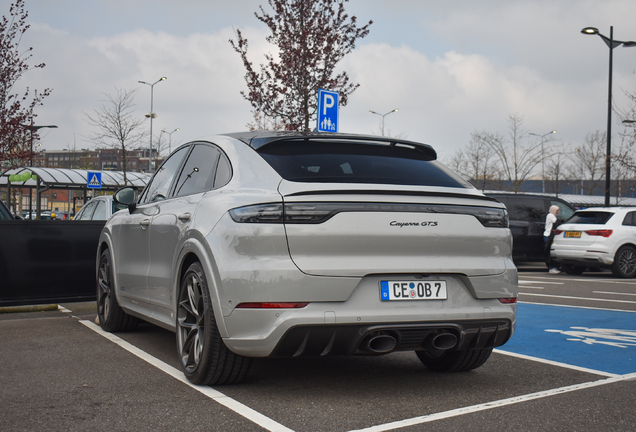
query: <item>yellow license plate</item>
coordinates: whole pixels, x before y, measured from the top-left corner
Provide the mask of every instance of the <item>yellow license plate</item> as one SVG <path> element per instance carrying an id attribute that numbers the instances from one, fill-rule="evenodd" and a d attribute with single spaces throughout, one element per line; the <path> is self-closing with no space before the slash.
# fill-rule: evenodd
<path id="1" fill-rule="evenodd" d="M 577 232 L 567 231 L 565 233 L 565 237 L 568 238 L 580 238 L 581 236 L 581 232 Z"/>

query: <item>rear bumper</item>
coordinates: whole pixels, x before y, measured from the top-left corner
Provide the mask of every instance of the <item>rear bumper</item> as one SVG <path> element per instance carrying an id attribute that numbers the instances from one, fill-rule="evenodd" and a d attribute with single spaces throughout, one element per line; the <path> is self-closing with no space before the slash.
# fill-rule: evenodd
<path id="1" fill-rule="evenodd" d="M 395 351 L 434 350 L 432 343 L 435 336 L 451 334 L 457 339 L 451 350 L 466 350 L 498 347 L 506 343 L 513 333 L 511 320 L 496 320 L 464 321 L 435 323 L 386 324 L 297 326 L 287 331 L 270 355 L 272 357 L 322 356 L 335 355 L 373 354 L 374 350 L 368 348 L 366 340 L 377 335 L 394 338 L 395 346 L 384 352 L 374 352 L 378 354 Z"/>
<path id="2" fill-rule="evenodd" d="M 612 264 L 614 260 L 614 254 L 610 251 L 599 248 L 596 248 L 599 250 L 579 250 L 559 248 L 552 247 L 551 256 L 556 262 L 575 265 L 582 265 L 594 267 L 603 266 L 608 266 Z"/>

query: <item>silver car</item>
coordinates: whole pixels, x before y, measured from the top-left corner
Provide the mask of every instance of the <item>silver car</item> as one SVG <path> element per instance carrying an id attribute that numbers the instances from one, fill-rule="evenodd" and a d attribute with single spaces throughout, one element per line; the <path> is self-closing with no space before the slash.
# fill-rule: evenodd
<path id="1" fill-rule="evenodd" d="M 113 199 L 112 195 L 101 195 L 90 200 L 81 208 L 73 219 L 74 220 L 107 220 L 113 213 L 126 208 L 126 206 L 116 203 Z"/>
<path id="2" fill-rule="evenodd" d="M 251 132 L 216 136 L 182 145 L 163 163 L 139 197 L 135 188 L 124 188 L 115 194 L 116 201 L 129 207 L 107 221 L 99 240 L 97 302 L 100 325 L 107 331 L 134 330 L 139 318 L 176 332 L 177 349 L 182 371 L 195 384 L 228 384 L 238 382 L 247 374 L 252 358 L 374 354 L 413 350 L 424 365 L 436 371 L 467 371 L 483 365 L 493 350 L 511 338 L 516 324 L 517 271 L 511 259 L 512 240 L 504 205 L 487 197 L 439 163 L 431 146 L 388 137 L 335 134 L 276 132 Z"/>

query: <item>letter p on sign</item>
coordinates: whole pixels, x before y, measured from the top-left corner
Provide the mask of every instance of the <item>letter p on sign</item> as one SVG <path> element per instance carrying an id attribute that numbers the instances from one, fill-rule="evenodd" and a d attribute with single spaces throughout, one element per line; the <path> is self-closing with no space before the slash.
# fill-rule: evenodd
<path id="1" fill-rule="evenodd" d="M 316 130 L 320 132 L 338 132 L 339 104 L 339 93 L 321 89 L 318 89 L 318 96 L 317 125 Z"/>

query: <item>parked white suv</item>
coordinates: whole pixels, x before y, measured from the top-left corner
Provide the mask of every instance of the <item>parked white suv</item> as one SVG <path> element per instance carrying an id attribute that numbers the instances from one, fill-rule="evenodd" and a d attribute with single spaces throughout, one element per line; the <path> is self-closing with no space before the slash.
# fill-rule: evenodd
<path id="1" fill-rule="evenodd" d="M 610 268 L 615 277 L 630 278 L 636 276 L 636 207 L 610 207 L 608 208 L 591 208 L 578 211 L 555 231 L 555 235 L 551 248 L 551 256 L 558 262 L 566 273 L 573 274 L 580 274 L 587 268 Z"/>

